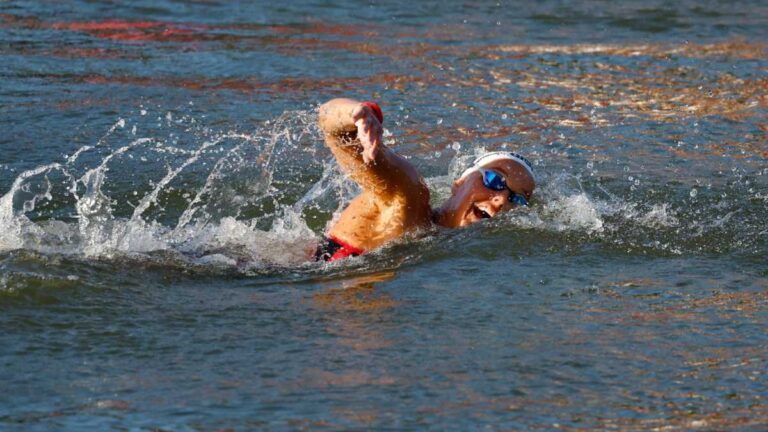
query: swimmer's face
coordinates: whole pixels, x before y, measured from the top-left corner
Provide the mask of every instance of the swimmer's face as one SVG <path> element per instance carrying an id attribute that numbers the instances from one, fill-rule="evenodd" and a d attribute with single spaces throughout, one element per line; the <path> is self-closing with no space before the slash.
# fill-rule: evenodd
<path id="1" fill-rule="evenodd" d="M 446 225 L 454 227 L 465 226 L 483 219 L 490 218 L 516 207 L 510 200 L 511 191 L 530 199 L 535 187 L 534 180 L 528 171 L 516 161 L 505 159 L 483 164 L 482 168 L 492 170 L 502 175 L 509 189 L 495 190 L 484 185 L 482 172 L 478 170 L 454 182 L 451 196 L 442 208 L 447 217 Z"/>

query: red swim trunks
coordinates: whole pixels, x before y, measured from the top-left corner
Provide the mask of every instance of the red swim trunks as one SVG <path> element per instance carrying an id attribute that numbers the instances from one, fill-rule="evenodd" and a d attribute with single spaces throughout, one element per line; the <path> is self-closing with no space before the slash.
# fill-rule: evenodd
<path id="1" fill-rule="evenodd" d="M 315 255 L 315 260 L 319 261 L 322 260 L 328 262 L 330 262 L 351 256 L 357 256 L 363 254 L 364 250 L 350 245 L 334 237 L 326 236 L 318 246 Z"/>

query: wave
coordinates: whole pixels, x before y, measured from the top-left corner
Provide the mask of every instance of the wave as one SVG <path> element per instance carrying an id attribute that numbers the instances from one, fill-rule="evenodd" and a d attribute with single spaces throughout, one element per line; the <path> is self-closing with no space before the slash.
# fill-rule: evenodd
<path id="1" fill-rule="evenodd" d="M 313 273 L 322 265 L 310 261 L 321 233 L 358 190 L 340 172 L 322 143 L 313 111 L 288 111 L 248 132 L 214 130 L 198 118 L 174 112 L 152 113 L 144 108 L 115 122 L 98 142 L 82 147 L 59 162 L 42 165 L 19 174 L 0 201 L 0 251 L 20 250 L 74 257 L 84 260 L 158 260 L 175 265 L 252 274 L 304 269 Z M 532 207 L 482 224 L 459 236 L 472 235 L 489 227 L 537 233 L 557 244 L 602 244 L 632 252 L 669 254 L 746 252 L 757 253 L 764 248 L 766 232 L 759 222 L 765 204 L 757 191 L 751 208 L 727 199 L 749 186 L 748 181 L 732 182 L 727 192 L 657 195 L 658 184 L 624 190 L 609 180 L 573 173 L 549 174 L 540 166 L 541 181 Z M 474 155 L 487 149 L 452 146 L 448 175 L 427 178 L 436 203 L 450 193 L 450 182 Z M 431 233 L 401 242 L 417 249 L 434 247 Z M 366 259 L 360 258 L 347 265 L 353 267 Z"/>

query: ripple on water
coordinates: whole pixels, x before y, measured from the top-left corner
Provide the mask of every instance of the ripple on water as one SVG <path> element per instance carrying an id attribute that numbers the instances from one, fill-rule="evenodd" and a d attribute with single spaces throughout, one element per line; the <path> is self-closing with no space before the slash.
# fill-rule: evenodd
<path id="1" fill-rule="evenodd" d="M 11 1 L 0 16 L 3 89 L 0 183 L 0 338 L 1 380 L 9 390 L 0 405 L 0 427 L 48 430 L 121 429 L 480 429 L 761 429 L 768 417 L 764 397 L 768 170 L 766 166 L 766 9 L 758 2 L 696 4 L 646 1 L 508 4 L 444 2 L 439 9 L 426 4 L 267 3 L 160 2 L 154 4 Z M 511 148 L 531 157 L 541 180 L 532 206 L 462 230 L 429 230 L 360 257 L 326 265 L 305 260 L 322 231 L 357 190 L 336 168 L 315 126 L 316 105 L 338 94 L 380 101 L 385 110 L 385 140 L 425 173 L 436 204 L 450 193 L 450 183 L 478 152 Z"/>

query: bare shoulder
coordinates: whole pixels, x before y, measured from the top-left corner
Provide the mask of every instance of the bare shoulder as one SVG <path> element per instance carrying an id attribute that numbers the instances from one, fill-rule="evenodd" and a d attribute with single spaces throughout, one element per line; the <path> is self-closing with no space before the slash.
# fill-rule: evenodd
<path id="1" fill-rule="evenodd" d="M 387 151 L 381 169 L 386 177 L 391 187 L 387 188 L 385 198 L 393 198 L 404 199 L 408 201 L 420 201 L 429 202 L 429 191 L 423 178 L 412 164 L 402 156 L 392 151 Z"/>

